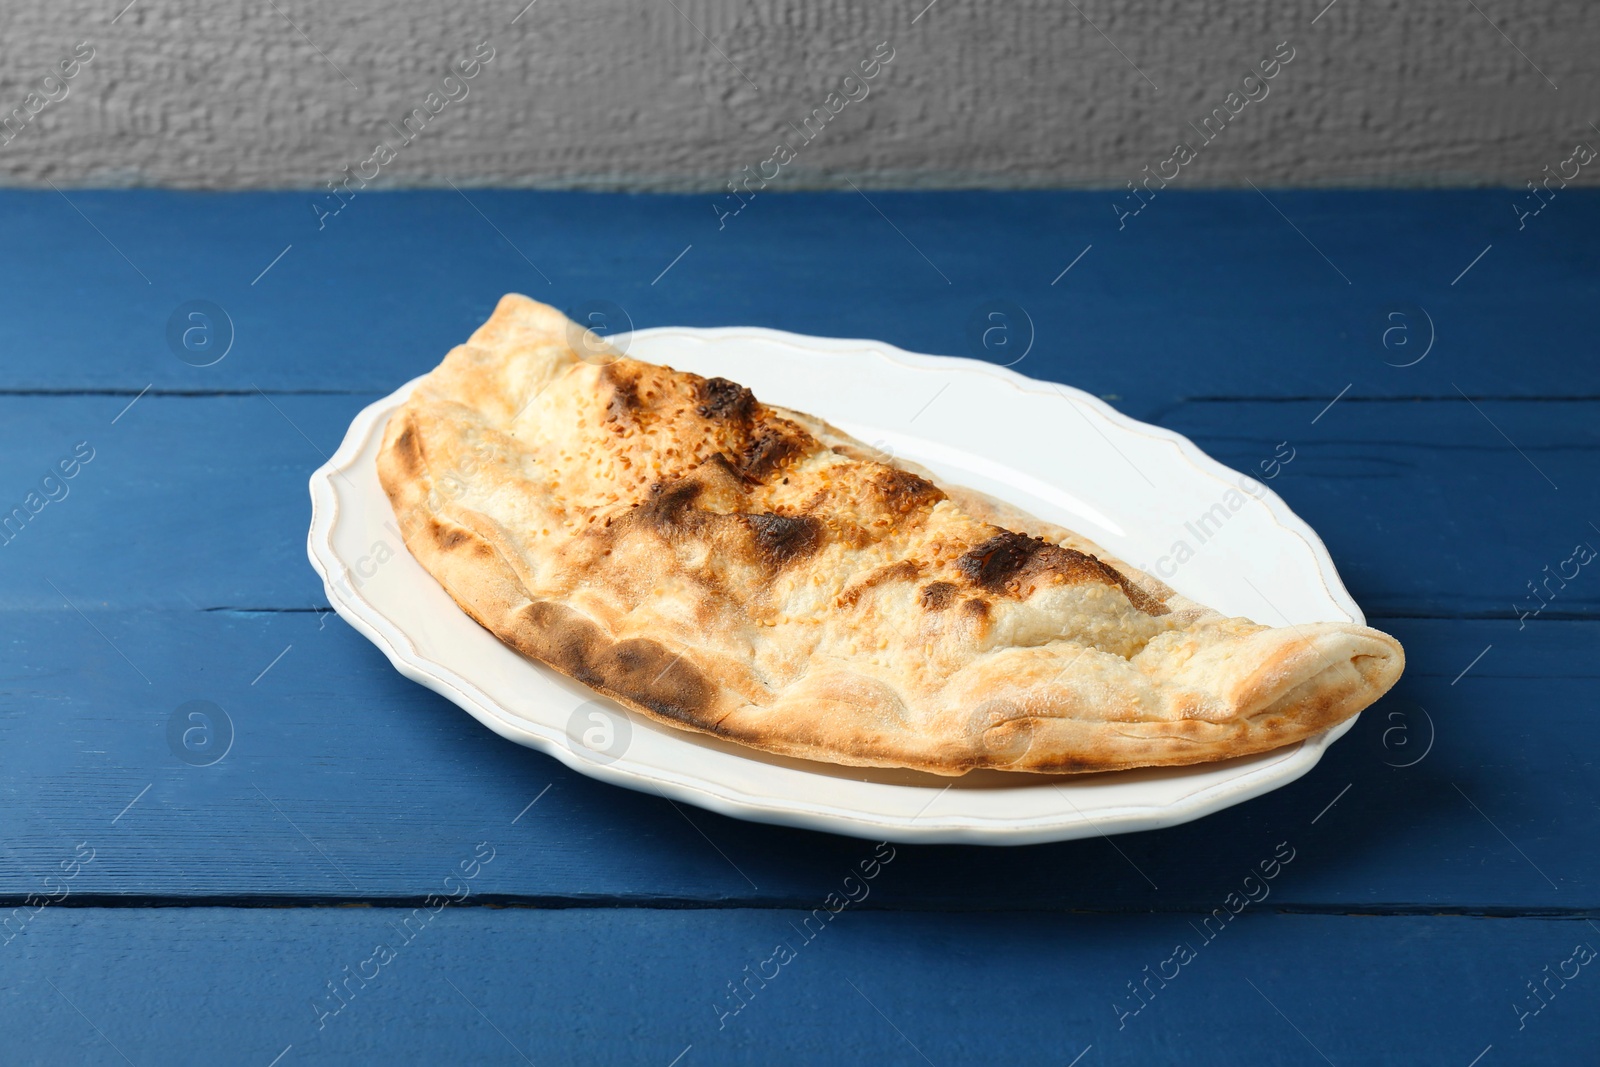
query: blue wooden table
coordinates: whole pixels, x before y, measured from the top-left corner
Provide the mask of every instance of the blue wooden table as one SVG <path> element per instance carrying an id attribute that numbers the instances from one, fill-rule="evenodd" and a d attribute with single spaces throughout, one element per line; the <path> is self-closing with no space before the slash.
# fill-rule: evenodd
<path id="1" fill-rule="evenodd" d="M 713 197 L 465 191 L 361 194 L 319 228 L 310 195 L 7 191 L 0 297 L 0 626 L 6 650 L 0 713 L 3 1063 L 278 1064 L 373 1062 L 695 1065 L 728 1063 L 1039 1064 L 1594 1063 L 1600 1055 L 1600 782 L 1598 778 L 1600 360 L 1595 359 L 1600 195 L 1570 191 L 1518 230 L 1509 192 L 1167 192 L 1119 229 L 1107 193 L 763 194 L 721 220 Z M 1225 463 L 1261 476 L 1320 532 L 1368 617 L 1406 644 L 1408 674 L 1306 778 L 1271 795 L 1166 831 L 1018 849 L 889 846 L 729 820 L 594 782 L 492 735 L 443 699 L 401 677 L 333 613 L 305 557 L 308 479 L 361 407 L 434 364 L 513 289 L 568 309 L 608 301 L 614 324 L 761 325 L 989 359 L 1094 392 L 1130 414 L 1183 432 Z M 866 896 L 833 913 L 850 873 L 873 870 Z"/>

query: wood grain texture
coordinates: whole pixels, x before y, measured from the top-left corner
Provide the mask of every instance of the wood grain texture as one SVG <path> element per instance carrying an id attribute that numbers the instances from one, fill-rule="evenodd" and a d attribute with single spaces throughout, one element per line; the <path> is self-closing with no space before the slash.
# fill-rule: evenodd
<path id="1" fill-rule="evenodd" d="M 398 155 L 376 173 L 383 184 L 475 183 L 719 190 L 744 167 L 756 168 L 781 137 L 799 150 L 780 180 L 794 187 L 846 184 L 1007 186 L 1089 184 L 1118 188 L 1169 155 L 1217 107 L 1240 111 L 1182 177 L 1198 185 L 1385 183 L 1522 185 L 1588 135 L 1583 101 L 1594 98 L 1594 14 L 1574 0 L 1475 9 L 1443 0 L 1357 4 L 1178 3 L 1172 0 L 1064 5 L 1035 0 L 994 9 L 964 4 L 691 0 L 671 5 L 480 2 L 449 9 L 417 0 L 217 8 L 200 0 L 108 6 L 74 0 L 19 8 L 8 35 L 0 100 L 15 108 L 77 41 L 91 40 L 95 57 L 0 157 L 7 181 L 235 188 L 292 185 L 320 188 L 388 142 Z M 1258 103 L 1237 104 L 1244 79 L 1284 41 L 1294 50 Z M 793 132 L 839 89 L 856 97 L 807 142 Z M 471 81 L 441 85 L 454 63 L 487 41 L 495 56 Z M 440 89 L 452 97 L 409 142 L 396 128 Z M 881 41 L 892 45 L 894 60 L 864 84 L 842 85 Z"/>
<path id="2" fill-rule="evenodd" d="M 566 310 L 596 299 L 619 305 L 635 325 L 760 325 L 819 335 L 878 338 L 915 351 L 1015 362 L 1031 320 L 1035 340 L 1016 370 L 1101 394 L 1134 417 L 1151 418 L 1184 398 L 1300 398 L 1423 397 L 1600 397 L 1600 362 L 1577 357 L 1591 346 L 1590 307 L 1600 295 L 1600 251 L 1577 237 L 1600 226 L 1600 194 L 1567 190 L 1519 233 L 1507 191 L 1419 193 L 1293 192 L 1164 193 L 1121 233 L 1102 193 L 1060 193 L 816 194 L 758 197 L 721 229 L 710 198 L 470 190 L 471 203 L 448 191 L 363 195 L 321 233 L 302 194 L 73 193 L 70 205 L 54 192 L 0 192 L 0 212 L 12 227 L 0 387 L 13 390 L 252 391 L 338 390 L 380 394 L 427 370 L 486 318 L 501 293 L 518 290 Z M 169 317 L 187 300 L 216 301 L 232 318 L 236 343 L 223 361 L 200 369 L 178 360 L 165 339 Z M 994 300 L 1013 303 L 1007 346 L 979 344 Z"/>
<path id="3" fill-rule="evenodd" d="M 46 909 L 4 951 L 9 982 L 0 1010 L 16 1062 L 169 1064 L 268 1063 L 432 1062 L 636 1065 L 818 1063 L 946 1064 L 971 1062 L 1064 1065 L 1091 1048 L 1081 1062 L 1139 1065 L 1160 1062 L 1466 1064 L 1493 1045 L 1485 1064 L 1584 1062 L 1595 1038 L 1592 962 L 1519 1026 L 1518 1012 L 1536 1003 L 1524 984 L 1569 959 L 1578 943 L 1600 946 L 1600 934 L 1580 920 L 1286 916 L 1248 910 L 1205 936 L 1179 916 L 924 915 L 845 911 L 823 922 L 806 911 L 497 910 L 461 905 L 399 930 L 410 909 Z M 1168 963 L 1179 943 L 1193 946 L 1189 963 Z M 749 982 L 736 1015 L 728 984 Z M 780 943 L 794 946 L 786 964 L 768 963 Z M 363 966 L 381 943 L 389 948 L 388 963 Z M 151 1006 L 173 1004 L 186 1010 L 152 1016 Z M 896 878 L 898 860 L 883 869 L 879 882 Z"/>
<path id="4" fill-rule="evenodd" d="M 103 856 L 74 883 L 74 894 L 127 900 L 293 899 L 356 900 L 421 897 L 461 841 L 491 836 L 509 858 L 479 888 L 496 899 L 552 903 L 801 904 L 861 847 L 860 841 L 742 822 L 587 780 L 548 757 L 495 737 L 446 700 L 398 676 L 378 651 L 331 615 L 215 612 L 109 612 L 78 601 L 90 620 L 68 610 L 0 613 L 0 639 L 9 650 L 0 741 L 16 758 L 7 785 L 12 800 L 0 815 L 0 895 L 15 901 L 43 890 L 60 859 L 85 840 Z M 872 906 L 974 909 L 1204 910 L 1287 838 L 1304 856 L 1274 890 L 1273 905 L 1308 910 L 1438 910 L 1580 913 L 1600 907 L 1600 857 L 1580 844 L 1600 832 L 1593 752 L 1572 739 L 1590 736 L 1598 623 L 1474 621 L 1394 619 L 1386 623 L 1408 649 L 1409 672 L 1303 780 L 1259 799 L 1171 830 L 1026 848 L 900 847 L 902 877 L 885 884 Z M 233 748 L 213 767 L 188 766 L 168 743 L 168 720 L 189 700 L 212 700 L 232 721 Z M 1488 644 L 1495 646 L 1454 685 L 1453 681 Z"/>
<path id="5" fill-rule="evenodd" d="M 8 926 L 7 1057 L 33 1063 L 262 1063 L 373 1061 L 671 1063 L 699 1063 L 988 1061 L 1091 1062 L 1457 1063 L 1582 1062 L 1596 1040 L 1588 969 L 1518 1029 L 1527 984 L 1600 935 L 1594 705 L 1597 593 L 1587 566 L 1531 619 L 1526 588 L 1592 538 L 1599 365 L 1589 358 L 1600 198 L 1568 191 L 1518 233 L 1504 193 L 1164 195 L 1119 234 L 1101 194 L 872 194 L 905 239 L 856 194 L 760 197 L 719 232 L 707 198 L 470 192 L 491 225 L 456 193 L 366 194 L 318 234 L 303 195 L 68 192 L 102 236 L 55 193 L 0 193 L 10 230 L 0 331 L 0 504 L 12 508 L 83 441 L 96 453 L 0 554 L 0 895 Z M 1306 778 L 1269 796 L 1168 831 L 1018 849 L 901 848 L 864 899 L 719 1032 L 712 1002 L 834 891 L 871 844 L 725 819 L 591 781 L 488 733 L 455 707 L 397 675 L 377 650 L 330 614 L 304 556 L 305 481 L 363 404 L 432 365 L 510 288 L 568 307 L 595 298 L 623 304 L 637 325 L 751 323 L 1010 361 L 967 342 L 972 317 L 991 298 L 1022 306 L 1037 334 L 1018 371 L 1078 385 L 1190 436 L 1224 462 L 1263 478 L 1323 535 L 1357 599 L 1408 647 L 1409 673 Z M 473 906 L 448 908 L 322 1032 L 309 1003 L 487 840 L 498 850 L 471 888 Z M 1134 982 L 1158 966 L 1283 843 L 1297 850 L 1264 898 L 1119 1030 Z M 225 305 L 238 334 L 228 358 L 206 369 L 180 362 L 163 336 L 174 307 L 202 297 Z M 184 763 L 167 736 L 174 711 L 190 700 L 211 700 L 229 715 L 234 744 L 214 766 Z M 1403 323 L 1410 346 L 1430 315 L 1437 344 L 1421 362 L 1383 332 Z M 139 4 L 123 18 L 148 34 L 178 9 Z"/>

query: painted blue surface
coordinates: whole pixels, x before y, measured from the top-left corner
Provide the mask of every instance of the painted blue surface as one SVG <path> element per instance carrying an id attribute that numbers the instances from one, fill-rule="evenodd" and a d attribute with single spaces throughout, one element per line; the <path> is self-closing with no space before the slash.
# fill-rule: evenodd
<path id="1" fill-rule="evenodd" d="M 932 1062 L 1454 1063 L 1593 1062 L 1600 1037 L 1600 972 L 1572 961 L 1576 945 L 1600 947 L 1599 570 L 1567 563 L 1577 542 L 1599 543 L 1600 363 L 1592 358 L 1600 196 L 1570 191 L 1518 233 L 1503 191 L 1168 194 L 1119 234 L 1103 193 L 813 194 L 760 198 L 719 232 L 709 198 L 466 191 L 363 195 L 320 233 L 301 194 L 0 193 L 9 239 L 0 257 L 0 506 L 49 497 L 0 553 L 0 884 L 6 1063 L 489 1062 L 699 1063 Z M 406 681 L 333 614 L 304 557 L 307 477 L 361 406 L 435 363 L 509 289 L 571 308 L 597 298 L 622 306 L 636 326 L 756 324 L 1010 362 L 1023 372 L 1076 385 L 1182 433 L 1240 471 L 1293 451 L 1269 483 L 1322 534 L 1362 607 L 1407 645 L 1408 674 L 1306 778 L 1269 796 L 1169 831 L 1017 849 L 900 846 L 869 889 L 722 1027 L 714 1004 L 873 853 L 870 843 L 738 822 L 593 782 L 491 735 L 439 697 Z M 432 895 L 462 891 L 321 1029 L 311 1001 Z M 207 368 L 179 360 L 166 337 L 174 309 L 203 298 L 223 307 L 235 334 L 227 357 Z M 167 732 L 179 706 L 198 699 L 226 713 L 230 747 L 209 767 L 181 760 Z M 972 325 L 1004 300 L 1011 347 L 982 348 Z M 1186 938 L 1197 958 L 1168 963 Z"/>
<path id="2" fill-rule="evenodd" d="M 491 910 L 446 906 L 430 917 L 413 909 L 45 909 L 26 934 L 5 947 L 8 1021 L 7 1062 L 182 1065 L 298 1063 L 425 1063 L 654 1065 L 803 1063 L 1068 1065 L 1176 1063 L 1462 1065 L 1492 1046 L 1481 1064 L 1592 1063 L 1596 962 L 1565 968 L 1578 976 L 1562 988 L 1552 979 L 1542 1009 L 1524 984 L 1571 959 L 1575 944 L 1600 942 L 1589 926 L 1574 920 L 1282 915 L 1251 910 L 1203 929 L 1177 915 L 929 914 L 843 911 L 824 923 L 807 910 Z"/>

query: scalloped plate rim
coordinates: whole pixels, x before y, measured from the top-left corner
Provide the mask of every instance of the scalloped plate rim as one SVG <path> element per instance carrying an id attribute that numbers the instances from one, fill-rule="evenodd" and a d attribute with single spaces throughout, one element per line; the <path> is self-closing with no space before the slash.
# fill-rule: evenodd
<path id="1" fill-rule="evenodd" d="M 331 543 L 341 500 L 332 480 L 362 453 L 388 413 L 403 402 L 423 376 L 419 375 L 357 413 L 337 451 L 310 477 L 312 515 L 307 542 L 308 556 L 339 616 L 380 649 L 399 673 L 452 701 L 498 735 L 552 756 L 576 772 L 612 784 L 678 799 L 729 817 L 903 843 L 1032 844 L 1163 828 L 1191 821 L 1282 787 L 1311 771 L 1331 743 L 1352 728 L 1359 715 L 1293 746 L 1267 754 L 1277 757 L 1222 781 L 1205 784 L 1169 802 L 1147 805 L 1124 803 L 1088 816 L 1079 812 L 1003 820 L 946 813 L 928 819 L 887 816 L 793 798 L 778 801 L 697 777 L 629 766 L 625 757 L 609 764 L 581 757 L 560 741 L 560 729 L 545 736 L 456 671 L 426 657 L 403 627 L 362 597 L 358 588 L 341 589 L 333 576 L 339 566 L 349 567 Z M 1182 434 L 1132 418 L 1095 396 L 1068 385 L 1030 378 L 1006 367 L 964 357 L 914 353 L 878 340 L 812 336 L 764 327 L 663 327 L 632 331 L 629 341 L 671 336 L 705 343 L 750 338 L 809 354 L 875 356 L 916 372 L 983 375 L 1030 394 L 1055 394 L 1099 417 L 1116 430 L 1170 444 L 1198 474 L 1222 481 L 1238 473 L 1210 456 Z M 1328 598 L 1354 622 L 1364 623 L 1364 616 L 1344 586 L 1322 539 L 1269 487 L 1258 483 L 1257 497 L 1281 529 L 1307 545 Z"/>

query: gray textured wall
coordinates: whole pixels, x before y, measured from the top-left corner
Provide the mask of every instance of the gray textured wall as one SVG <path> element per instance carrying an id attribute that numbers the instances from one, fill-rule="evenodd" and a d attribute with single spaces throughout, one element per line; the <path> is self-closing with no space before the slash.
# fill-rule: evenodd
<path id="1" fill-rule="evenodd" d="M 1237 90 L 1254 65 L 1287 40 L 1295 57 L 1179 172 L 1182 185 L 1522 183 L 1567 160 L 1600 118 L 1600 7 L 1582 0 L 1338 0 L 1324 11 L 1325 0 L 1020 0 L 1010 3 L 951 0 L 707 0 L 487 0 L 268 0 L 216 3 L 188 0 L 10 0 L 0 52 L 1 182 L 25 185 L 319 186 L 365 164 L 375 183 L 713 189 L 771 158 L 780 139 L 794 154 L 766 165 L 780 186 L 975 186 L 1120 185 L 1171 156 L 1178 140 L 1201 146 L 1195 126 Z M 494 51 L 471 79 L 440 80 L 483 41 Z M 894 57 L 857 84 L 842 81 L 883 41 Z M 45 80 L 81 41 L 94 51 L 70 80 Z M 837 112 L 808 140 L 795 129 L 834 92 Z M 405 141 L 396 128 L 417 107 L 427 123 Z M 1580 169 L 1579 183 L 1600 174 L 1599 162 Z M 373 159 L 381 141 L 395 157 Z"/>

